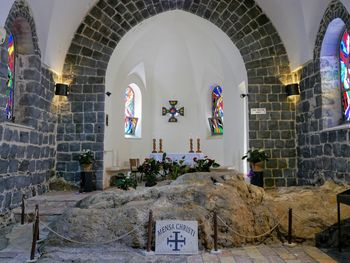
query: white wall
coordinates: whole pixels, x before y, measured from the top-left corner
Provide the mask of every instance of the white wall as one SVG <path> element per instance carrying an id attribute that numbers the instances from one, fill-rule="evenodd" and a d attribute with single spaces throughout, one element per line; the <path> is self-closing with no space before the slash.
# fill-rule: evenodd
<path id="1" fill-rule="evenodd" d="M 130 31 L 120 42 L 111 57 L 106 74 L 106 91 L 112 92 L 111 96 L 106 98 L 106 112 L 109 116 L 109 125 L 106 129 L 105 138 L 105 151 L 116 152 L 118 161 L 113 163 L 110 153 L 106 154 L 105 168 L 116 164 L 120 167 L 127 166 L 129 158 L 146 158 L 152 150 L 152 138 L 163 138 L 163 147 L 166 152 L 187 152 L 189 148 L 189 138 L 201 138 L 201 147 L 203 152 L 225 166 L 233 166 L 239 170 L 243 170 L 243 163 L 241 159 L 247 143 L 245 137 L 246 132 L 244 109 L 245 100 L 238 97 L 242 90 L 237 87 L 243 84 L 243 91 L 247 81 L 247 75 L 243 61 L 238 50 L 227 36 L 218 28 L 206 20 L 182 11 L 171 11 L 148 19 Z M 142 93 L 142 108 L 143 112 L 142 121 L 142 139 L 124 139 L 124 108 L 123 96 L 125 88 L 132 82 L 138 85 Z M 210 87 L 214 84 L 220 84 L 224 90 L 224 136 L 218 137 L 211 137 L 207 118 L 211 116 L 210 99 Z M 178 123 L 168 123 L 168 116 L 161 116 L 161 106 L 169 107 L 168 100 L 178 100 L 178 107 L 185 106 L 185 116 L 178 116 Z"/>

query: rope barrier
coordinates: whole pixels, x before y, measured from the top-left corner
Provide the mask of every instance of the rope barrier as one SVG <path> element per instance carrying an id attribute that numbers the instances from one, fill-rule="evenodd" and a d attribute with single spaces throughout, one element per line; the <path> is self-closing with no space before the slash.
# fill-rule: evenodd
<path id="1" fill-rule="evenodd" d="M 241 237 L 246 238 L 252 239 L 257 238 L 259 238 L 267 235 L 274 231 L 281 223 L 281 222 L 286 216 L 287 215 L 283 216 L 281 220 L 279 220 L 277 224 L 274 226 L 268 231 L 262 234 L 255 236 L 249 236 L 241 234 L 226 224 L 226 222 L 219 216 L 217 216 L 220 221 L 230 230 L 235 234 Z"/>
<path id="2" fill-rule="evenodd" d="M 102 242 L 83 242 L 75 240 L 72 239 L 64 236 L 58 233 L 45 224 L 41 222 L 40 224 L 42 225 L 51 232 L 61 238 L 67 241 L 74 243 L 86 245 L 91 245 L 106 244 L 114 242 L 119 240 L 129 235 L 137 230 L 142 227 L 142 225 L 138 226 L 139 227 L 134 228 L 130 231 L 114 239 L 108 241 Z"/>

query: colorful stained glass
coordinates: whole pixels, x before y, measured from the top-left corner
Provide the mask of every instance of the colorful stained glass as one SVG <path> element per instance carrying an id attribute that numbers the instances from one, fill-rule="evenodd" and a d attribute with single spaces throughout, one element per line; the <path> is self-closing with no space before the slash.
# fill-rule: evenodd
<path id="1" fill-rule="evenodd" d="M 125 134 L 130 135 L 135 135 L 136 128 L 138 120 L 138 118 L 132 117 L 126 117 L 125 120 Z"/>
<path id="2" fill-rule="evenodd" d="M 14 47 L 15 49 L 13 36 L 14 35 L 10 34 L 8 40 L 8 78 L 7 82 L 6 99 L 6 118 L 10 120 L 14 119 L 13 118 L 14 104 L 14 82 L 15 62 L 15 56 Z"/>
<path id="3" fill-rule="evenodd" d="M 127 87 L 125 91 L 124 99 L 125 103 L 125 134 L 130 135 L 134 135 L 135 133 L 136 128 L 137 124 L 137 118 L 134 117 L 135 113 L 135 94 L 132 88 L 131 87 Z"/>
<path id="4" fill-rule="evenodd" d="M 345 31 L 341 39 L 340 44 L 339 58 L 340 64 L 340 86 L 343 96 L 342 102 L 343 104 L 343 109 L 345 117 L 345 119 L 349 121 L 350 119 L 350 108 L 349 110 L 350 102 L 350 35 Z"/>
<path id="5" fill-rule="evenodd" d="M 212 90 L 212 113 L 213 117 L 221 117 L 221 119 L 224 115 L 223 106 L 223 99 L 222 88 L 219 86 L 215 86 Z"/>
<path id="6" fill-rule="evenodd" d="M 212 118 L 208 118 L 211 131 L 211 134 L 214 135 L 222 135 L 223 133 L 223 125 L 222 118 L 218 117 L 214 117 Z"/>
<path id="7" fill-rule="evenodd" d="M 223 99 L 222 88 L 218 85 L 217 85 L 212 88 L 211 96 L 212 102 L 212 118 L 209 118 L 209 124 L 212 136 L 213 135 L 222 135 L 223 133 L 223 124 L 224 110 Z"/>

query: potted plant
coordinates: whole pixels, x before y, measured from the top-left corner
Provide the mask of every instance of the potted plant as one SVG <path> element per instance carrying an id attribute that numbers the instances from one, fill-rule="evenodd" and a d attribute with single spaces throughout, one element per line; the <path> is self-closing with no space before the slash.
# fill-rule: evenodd
<path id="1" fill-rule="evenodd" d="M 250 164 L 250 168 L 255 172 L 259 172 L 263 171 L 263 163 L 264 161 L 268 161 L 268 156 L 264 150 L 262 149 L 253 149 L 255 148 L 248 150 L 246 154 L 242 157 L 242 160 L 247 159 L 247 160 Z"/>
<path id="2" fill-rule="evenodd" d="M 94 155 L 92 151 L 88 149 L 84 149 L 82 153 L 79 156 L 79 162 L 82 167 L 84 171 L 91 171 L 93 166 L 93 164 L 95 160 Z"/>
<path id="3" fill-rule="evenodd" d="M 263 163 L 264 161 L 268 161 L 268 156 L 264 150 L 262 149 L 253 149 L 255 148 L 248 150 L 246 154 L 242 157 L 242 160 L 247 159 L 247 160 L 250 164 L 250 171 L 248 175 L 250 179 L 251 184 L 261 187 L 263 187 L 264 182 L 263 181 Z"/>

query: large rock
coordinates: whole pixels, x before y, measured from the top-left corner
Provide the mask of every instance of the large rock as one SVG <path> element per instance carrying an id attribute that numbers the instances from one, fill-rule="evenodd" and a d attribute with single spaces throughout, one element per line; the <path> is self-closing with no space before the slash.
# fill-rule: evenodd
<path id="1" fill-rule="evenodd" d="M 267 193 L 261 188 L 246 184 L 242 175 L 235 172 L 223 172 L 219 173 L 199 173 L 185 174 L 169 185 L 126 191 L 116 190 L 99 193 L 80 201 L 76 207 L 68 210 L 53 224 L 53 229 L 62 235 L 81 242 L 100 243 L 113 240 L 126 233 L 131 233 L 118 241 L 130 246 L 144 248 L 146 243 L 148 213 L 151 208 L 156 220 L 168 219 L 189 220 L 197 220 L 199 224 L 199 230 L 200 248 L 212 249 L 213 241 L 212 213 L 216 210 L 220 218 L 219 223 L 219 247 L 226 247 L 240 246 L 246 243 L 253 243 L 260 242 L 267 237 L 252 239 L 243 236 L 255 236 L 268 232 L 281 220 L 282 226 L 270 236 L 269 241 L 277 241 L 277 236 L 281 239 L 286 231 L 287 221 L 286 215 L 289 206 L 293 206 L 295 212 L 300 214 L 302 218 L 306 217 L 305 221 L 295 221 L 295 229 L 298 234 L 303 235 L 307 238 L 312 238 L 316 231 L 321 230 L 323 224 L 321 219 L 316 219 L 318 214 L 309 216 L 307 212 L 317 212 L 318 203 L 322 202 L 322 206 L 326 211 L 329 207 L 332 211 L 334 203 L 328 201 L 322 191 L 329 191 L 329 196 L 335 198 L 333 187 L 340 191 L 342 188 L 334 185 L 322 190 L 321 188 L 315 191 L 320 194 L 314 194 L 315 189 L 309 188 L 293 188 L 274 190 Z M 63 240 L 55 235 L 50 235 L 48 241 L 49 245 L 65 245 Z M 326 223 L 333 223 L 333 215 L 328 215 Z M 320 223 L 318 228 L 311 227 L 315 221 Z M 221 219 L 228 225 L 230 229 L 222 223 Z M 234 234 L 232 230 L 241 234 Z M 310 228 L 304 225 L 309 224 Z"/>

